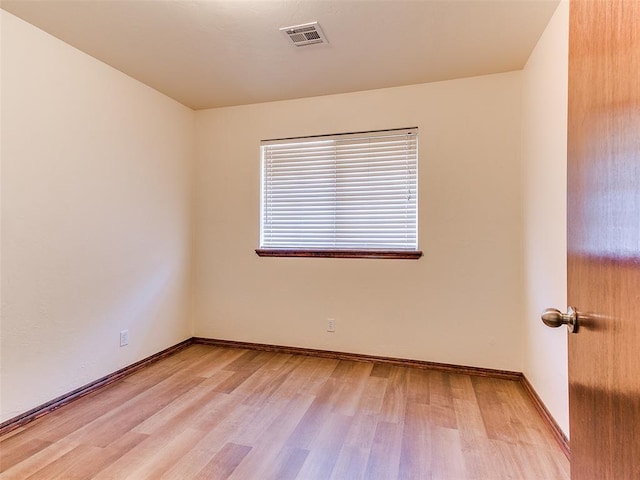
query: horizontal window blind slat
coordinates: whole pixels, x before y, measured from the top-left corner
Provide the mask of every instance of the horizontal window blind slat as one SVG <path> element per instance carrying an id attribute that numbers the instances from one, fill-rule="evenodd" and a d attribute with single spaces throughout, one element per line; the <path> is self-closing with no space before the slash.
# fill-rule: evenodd
<path id="1" fill-rule="evenodd" d="M 288 224 L 286 225 L 280 225 L 272 227 L 268 231 L 272 235 L 287 233 L 297 233 L 301 234 L 311 232 L 319 232 L 326 231 L 343 232 L 348 231 L 352 233 L 362 234 L 371 231 L 380 232 L 385 232 L 390 235 L 400 234 L 404 236 L 408 234 L 416 232 L 416 225 L 401 225 L 395 224 L 362 225 L 358 228 L 353 227 L 342 224 L 331 225 L 325 224 L 314 225 L 305 224 L 304 226 Z"/>
<path id="2" fill-rule="evenodd" d="M 312 243 L 317 244 L 321 243 L 332 244 L 342 244 L 351 242 L 358 243 L 376 244 L 387 243 L 400 244 L 405 243 L 412 235 L 402 236 L 392 236 L 378 235 L 369 233 L 365 235 L 337 235 L 333 232 L 314 232 L 309 236 L 288 235 L 273 236 L 268 243 L 277 244 L 281 244 L 285 242 L 295 241 L 301 243 Z"/>
<path id="3" fill-rule="evenodd" d="M 369 157 L 373 159 L 396 158 L 415 158 L 416 151 L 413 149 L 393 148 L 376 149 L 368 151 L 364 149 L 346 151 L 328 150 L 300 153 L 270 153 L 265 156 L 266 161 L 275 165 L 291 162 L 293 164 L 307 163 L 312 164 L 321 164 L 333 160 L 345 160 L 345 161 L 362 159 L 363 160 Z"/>
<path id="4" fill-rule="evenodd" d="M 377 248 L 383 250 L 389 249 L 392 250 L 407 250 L 412 251 L 416 249 L 406 245 L 403 241 L 387 242 L 367 241 L 366 243 L 359 239 L 351 240 L 346 240 L 339 242 L 325 242 L 303 241 L 298 241 L 296 238 L 289 241 L 295 241 L 298 247 L 278 247 L 275 243 L 265 245 L 266 248 L 278 249 L 279 248 L 314 248 L 331 250 L 346 249 L 355 249 L 356 245 L 360 245 L 364 248 Z"/>
<path id="5" fill-rule="evenodd" d="M 400 220 L 394 220 L 393 217 L 376 219 L 342 219 L 331 222 L 322 220 L 314 221 L 309 219 L 305 219 L 300 221 L 292 221 L 292 219 L 283 219 L 272 222 L 269 228 L 271 230 L 295 227 L 303 231 L 306 228 L 324 228 L 328 226 L 334 228 L 344 228 L 350 225 L 354 225 L 354 229 L 361 225 L 365 228 L 378 226 L 386 228 L 392 226 L 396 228 L 401 225 L 405 228 L 415 228 L 415 224 L 407 223 Z"/>
<path id="6" fill-rule="evenodd" d="M 412 166 L 416 166 L 416 153 L 408 154 L 406 151 L 400 152 L 382 152 L 377 154 L 363 155 L 338 155 L 334 154 L 312 157 L 306 157 L 296 156 L 291 158 L 275 159 L 269 159 L 265 161 L 268 168 L 272 171 L 295 169 L 315 169 L 319 170 L 326 169 L 330 170 L 335 168 L 342 169 L 350 167 L 360 167 L 364 165 L 373 166 L 384 166 L 388 164 L 396 164 Z"/>
<path id="7" fill-rule="evenodd" d="M 271 232 L 277 231 L 281 232 L 286 231 L 318 231 L 332 229 L 340 229 L 348 227 L 354 231 L 361 231 L 369 229 L 380 231 L 384 231 L 399 230 L 401 227 L 403 232 L 415 229 L 415 225 L 411 226 L 395 222 L 378 222 L 371 224 L 364 223 L 354 224 L 349 224 L 342 222 L 334 224 L 322 223 L 315 224 L 311 223 L 298 224 L 296 223 L 287 222 L 274 224 L 270 229 Z"/>
<path id="8" fill-rule="evenodd" d="M 299 172 L 288 172 L 277 175 L 270 174 L 267 178 L 271 181 L 271 185 L 280 184 L 285 184 L 289 182 L 295 183 L 296 178 L 312 182 L 317 182 L 336 183 L 348 181 L 351 179 L 360 179 L 374 181 L 381 179 L 396 180 L 401 183 L 403 179 L 408 181 L 414 179 L 416 172 L 405 168 L 383 169 L 372 168 L 374 169 L 343 170 L 328 172 L 322 171 L 315 172 L 311 171 Z"/>
<path id="9" fill-rule="evenodd" d="M 360 195 L 352 193 L 333 197 L 321 196 L 314 196 L 298 197 L 292 196 L 286 197 L 272 198 L 269 206 L 277 208 L 282 208 L 290 205 L 294 208 L 297 204 L 301 209 L 307 206 L 320 206 L 325 205 L 331 208 L 351 208 L 351 206 L 365 208 L 370 203 L 374 206 L 381 204 L 398 205 L 405 205 L 409 206 L 413 203 L 414 197 L 409 198 L 410 194 L 406 192 L 390 190 L 386 195 L 381 192 L 371 195 L 363 191 Z"/>
<path id="10" fill-rule="evenodd" d="M 315 185 L 326 188 L 332 187 L 338 189 L 343 189 L 347 188 L 349 184 L 354 183 L 369 184 L 373 186 L 377 185 L 394 184 L 397 188 L 410 189 L 416 179 L 416 175 L 394 175 L 392 174 L 388 176 L 380 175 L 373 175 L 369 178 L 360 175 L 356 176 L 342 175 L 344 176 L 335 176 L 332 178 L 321 177 L 317 178 L 307 176 L 303 177 L 297 182 L 294 178 L 272 179 L 270 184 L 265 191 L 276 191 L 283 188 L 290 188 L 295 189 L 296 186 L 303 185 Z"/>
<path id="11" fill-rule="evenodd" d="M 269 243 L 274 244 L 279 244 L 285 241 L 294 241 L 302 243 L 313 243 L 318 244 L 323 243 L 327 244 L 356 243 L 378 244 L 385 243 L 390 243 L 399 244 L 406 243 L 407 238 L 402 236 L 396 237 L 389 237 L 383 236 L 377 237 L 371 234 L 359 236 L 351 235 L 346 235 L 338 236 L 331 233 L 322 234 L 320 233 L 315 233 L 313 237 L 291 236 L 274 236 Z"/>
<path id="12" fill-rule="evenodd" d="M 376 196 L 387 197 L 392 194 L 402 196 L 415 193 L 415 190 L 410 189 L 405 186 L 398 186 L 392 183 L 386 182 L 380 182 L 372 184 L 354 181 L 338 187 L 323 185 L 319 186 L 309 185 L 305 183 L 300 186 L 290 185 L 279 185 L 277 190 L 268 190 L 265 195 L 273 199 L 302 197 L 331 200 L 337 197 L 345 198 L 354 197 L 362 197 L 375 198 Z"/>
<path id="13" fill-rule="evenodd" d="M 369 212 L 374 212 L 378 213 L 383 212 L 391 212 L 397 215 L 402 213 L 411 214 L 415 214 L 416 210 L 415 206 L 411 207 L 401 208 L 381 204 L 365 209 L 342 207 L 333 210 L 336 216 L 340 214 L 355 214 Z M 291 215 L 297 215 L 298 217 L 302 217 L 302 215 L 309 216 L 315 213 L 320 213 L 325 214 L 332 210 L 320 205 L 311 205 L 304 207 L 294 209 L 296 210 L 291 210 Z M 265 212 L 265 217 L 276 217 L 279 215 L 286 215 L 289 210 L 285 207 L 277 207 Z"/>
<path id="14" fill-rule="evenodd" d="M 385 214 L 397 216 L 404 214 L 408 215 L 412 215 L 416 213 L 416 205 L 405 206 L 401 204 L 387 205 L 383 203 L 376 204 L 378 205 L 363 207 L 360 205 L 344 206 L 320 205 L 308 204 L 303 206 L 291 205 L 282 205 L 270 208 L 264 212 L 264 216 L 276 219 L 280 217 L 293 216 L 299 218 L 316 215 L 331 216 L 337 218 L 344 216 L 362 217 L 368 214 L 373 214 L 378 215 Z"/>
<path id="15" fill-rule="evenodd" d="M 408 164 L 403 160 L 393 162 L 367 163 L 348 165 L 326 165 L 326 168 L 313 168 L 313 166 L 305 166 L 292 168 L 270 169 L 266 173 L 269 178 L 277 178 L 282 176 L 297 175 L 321 176 L 345 174 L 352 174 L 382 171 L 410 173 L 416 174 L 417 168 L 415 164 Z"/>
<path id="16" fill-rule="evenodd" d="M 331 181 L 336 182 L 361 177 L 365 179 L 375 179 L 379 177 L 391 179 L 396 178 L 401 180 L 407 177 L 416 176 L 416 169 L 400 168 L 363 168 L 359 169 L 348 169 L 325 171 L 315 171 L 311 172 L 307 171 L 293 171 L 273 173 L 269 174 L 267 178 L 274 184 L 295 180 L 296 178 L 307 179 L 314 181 Z"/>
<path id="17" fill-rule="evenodd" d="M 288 155 L 303 156 L 307 154 L 313 155 L 318 153 L 329 152 L 333 153 L 338 152 L 352 152 L 369 150 L 373 152 L 388 149 L 396 149 L 401 148 L 404 150 L 415 150 L 417 145 L 416 139 L 411 140 L 401 140 L 373 142 L 334 143 L 328 142 L 308 145 L 284 146 L 264 146 L 263 150 L 265 154 L 265 158 L 275 155 Z"/>

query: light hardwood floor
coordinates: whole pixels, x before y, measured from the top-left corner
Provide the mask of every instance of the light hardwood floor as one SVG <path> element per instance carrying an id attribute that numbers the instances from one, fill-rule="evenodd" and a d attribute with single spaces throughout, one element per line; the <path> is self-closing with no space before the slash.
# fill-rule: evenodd
<path id="1" fill-rule="evenodd" d="M 0 479 L 231 479 L 372 480 L 376 479 L 493 480 L 510 479 L 559 480 L 570 478 L 568 462 L 518 382 L 381 364 L 199 345 L 193 345 L 0 438 Z"/>

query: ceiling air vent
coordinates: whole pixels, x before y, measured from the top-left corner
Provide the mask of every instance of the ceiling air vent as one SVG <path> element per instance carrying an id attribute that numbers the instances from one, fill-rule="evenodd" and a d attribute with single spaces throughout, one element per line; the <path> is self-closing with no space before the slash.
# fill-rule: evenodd
<path id="1" fill-rule="evenodd" d="M 316 44 L 327 43 L 328 42 L 317 21 L 306 24 L 288 27 L 279 28 L 291 41 L 294 46 L 299 47 Z"/>

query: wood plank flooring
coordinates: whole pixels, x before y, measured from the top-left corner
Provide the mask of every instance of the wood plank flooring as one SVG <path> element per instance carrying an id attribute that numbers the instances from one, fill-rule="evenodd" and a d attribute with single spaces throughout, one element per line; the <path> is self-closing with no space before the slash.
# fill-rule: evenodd
<path id="1" fill-rule="evenodd" d="M 103 389 L 59 409 L 0 438 L 0 479 L 135 479 L 348 480 L 365 479 L 499 480 L 504 479 L 561 480 L 569 478 L 569 464 L 518 382 L 389 365 L 201 345 L 193 345 Z"/>

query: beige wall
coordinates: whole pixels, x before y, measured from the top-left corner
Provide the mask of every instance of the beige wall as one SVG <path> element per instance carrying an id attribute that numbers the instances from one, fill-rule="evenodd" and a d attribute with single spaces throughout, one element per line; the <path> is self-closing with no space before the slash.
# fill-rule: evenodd
<path id="1" fill-rule="evenodd" d="M 197 112 L 196 262 L 195 273 L 195 333 L 199 336 L 409 358 L 521 371 L 523 297 L 520 144 L 521 72 L 503 74 L 436 83 Z M 397 260 L 258 258 L 254 252 L 259 240 L 260 140 L 265 139 L 413 126 L 419 127 L 419 242 L 425 256 L 417 261 Z M 326 333 L 326 318 L 336 318 L 336 333 Z"/>
<path id="2" fill-rule="evenodd" d="M 540 312 L 547 307 L 566 308 L 566 165 L 567 141 L 568 1 L 562 1 L 528 62 L 523 75 L 523 161 L 525 229 L 526 314 L 524 328 L 525 357 L 523 371 L 565 433 L 569 433 L 567 358 L 567 341 L 565 328 L 556 330 L 547 328 L 540 322 Z"/>
<path id="3" fill-rule="evenodd" d="M 2 232 L 1 417 L 2 421 L 191 336 L 191 328 L 188 320 L 191 211 L 191 166 L 193 158 L 194 112 L 1 10 L 2 30 Z M 119 330 L 130 330 L 130 346 L 119 348 Z"/>

